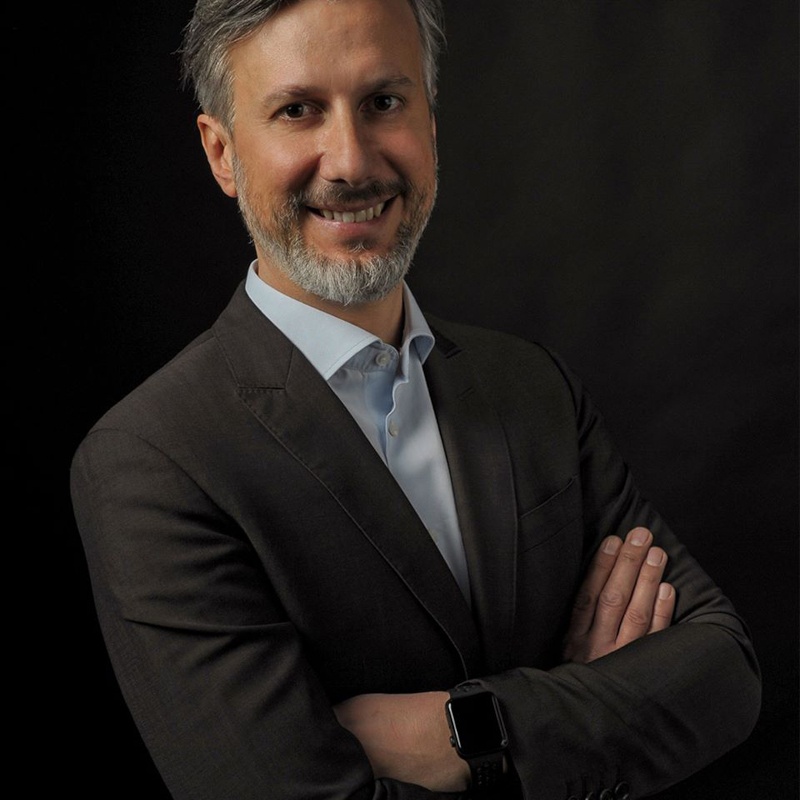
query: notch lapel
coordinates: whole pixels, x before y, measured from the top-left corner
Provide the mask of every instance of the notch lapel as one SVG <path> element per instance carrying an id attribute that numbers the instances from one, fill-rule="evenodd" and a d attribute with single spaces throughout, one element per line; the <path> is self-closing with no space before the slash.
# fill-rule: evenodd
<path id="1" fill-rule="evenodd" d="M 474 615 L 484 646 L 485 666 L 491 672 L 509 668 L 515 613 L 516 581 L 517 506 L 510 457 L 504 431 L 496 411 L 476 386 L 468 353 L 434 329 L 437 344 L 426 362 L 426 373 L 449 466 L 468 563 Z"/>
<path id="2" fill-rule="evenodd" d="M 253 304 L 241 287 L 213 330 L 228 359 L 242 400 L 270 434 L 309 470 L 312 476 L 326 487 L 333 502 L 338 503 L 364 536 L 382 556 L 450 640 L 460 656 L 465 675 L 472 674 L 479 664 L 478 637 L 467 605 L 441 554 L 397 482 L 340 400 L 304 356 Z"/>

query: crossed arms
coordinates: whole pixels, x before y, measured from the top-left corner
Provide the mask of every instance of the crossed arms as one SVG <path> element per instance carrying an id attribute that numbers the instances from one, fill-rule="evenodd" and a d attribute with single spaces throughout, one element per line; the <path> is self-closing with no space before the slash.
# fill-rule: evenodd
<path id="1" fill-rule="evenodd" d="M 443 690 L 474 676 L 498 696 L 509 728 L 511 764 L 527 798 L 559 798 L 624 777 L 638 797 L 676 782 L 742 741 L 756 719 L 759 700 L 758 673 L 746 631 L 728 602 L 636 490 L 588 399 L 570 377 L 562 378 L 538 350 L 502 344 L 515 374 L 537 376 L 492 402 L 509 435 L 507 455 L 515 476 L 532 468 L 553 479 L 551 487 L 528 480 L 516 484 L 520 543 L 515 619 L 488 669 L 470 649 L 477 639 L 466 612 L 458 618 L 441 583 L 450 576 L 423 552 L 423 534 L 386 476 L 364 464 L 371 447 L 337 432 L 337 459 L 320 457 L 306 436 L 306 411 L 326 418 L 323 435 L 355 425 L 308 364 L 287 359 L 294 385 L 278 392 L 273 375 L 256 391 L 231 385 L 229 368 L 212 339 L 206 338 L 97 425 L 75 456 L 73 494 L 103 631 L 122 690 L 147 745 L 175 800 L 354 798 L 441 798 L 437 787 L 463 787 L 464 767 L 451 750 L 444 726 Z M 488 373 L 503 366 L 481 336 L 472 351 L 488 387 L 503 386 Z M 602 546 L 639 527 L 651 532 L 657 547 L 627 541 L 616 554 Z M 675 593 L 659 598 L 664 564 L 647 564 L 646 554 L 658 555 L 669 554 L 667 581 Z M 454 400 L 440 396 L 446 429 Z M 375 508 L 374 497 L 391 498 L 391 509 Z M 450 386 L 431 367 L 431 386 Z M 579 580 L 584 552 L 596 557 Z M 459 418 L 459 430 L 482 431 Z M 355 480 L 341 470 L 341 463 L 353 465 Z M 382 534 L 379 548 L 364 533 Z"/>
<path id="2" fill-rule="evenodd" d="M 653 536 L 647 528 L 634 528 L 623 541 L 617 536 L 607 536 L 594 556 L 585 579 L 575 599 L 570 625 L 564 640 L 563 660 L 587 663 L 610 653 L 644 636 L 666 629 L 671 623 L 676 598 L 674 588 L 661 580 L 667 563 L 667 554 L 660 547 L 652 546 Z M 341 724 L 358 738 L 369 759 L 376 777 L 383 777 L 420 785 L 435 791 L 446 792 L 460 791 L 469 787 L 469 769 L 449 744 L 449 733 L 443 710 L 448 694 L 443 691 L 410 694 L 369 694 L 356 696 L 335 706 L 334 710 Z"/>

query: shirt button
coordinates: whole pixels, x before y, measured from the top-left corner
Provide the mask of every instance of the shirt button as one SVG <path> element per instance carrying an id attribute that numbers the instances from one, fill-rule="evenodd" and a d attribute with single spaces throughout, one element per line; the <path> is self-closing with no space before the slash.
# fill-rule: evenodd
<path id="1" fill-rule="evenodd" d="M 399 433 L 399 426 L 394 421 L 390 421 L 388 427 L 388 431 L 391 437 L 396 437 Z"/>
<path id="2" fill-rule="evenodd" d="M 380 351 L 377 356 L 375 360 L 378 366 L 382 367 L 386 367 L 390 363 L 392 359 L 391 355 L 386 351 Z"/>

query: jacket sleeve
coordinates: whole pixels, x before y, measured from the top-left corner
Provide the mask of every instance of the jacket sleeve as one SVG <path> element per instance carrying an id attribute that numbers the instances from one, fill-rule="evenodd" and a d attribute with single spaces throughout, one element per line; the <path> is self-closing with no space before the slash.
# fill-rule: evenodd
<path id="1" fill-rule="evenodd" d="M 614 533 L 623 536 L 636 525 L 648 526 L 670 557 L 665 578 L 678 590 L 674 624 L 665 631 L 645 637 L 589 664 L 563 663 L 548 671 L 521 666 L 481 680 L 498 695 L 510 732 L 510 755 L 526 800 L 564 800 L 609 790 L 608 797 L 638 798 L 650 795 L 691 775 L 743 741 L 752 730 L 760 709 L 760 674 L 747 629 L 729 602 L 636 488 L 627 467 L 613 447 L 602 418 L 577 379 L 556 359 L 573 396 L 578 439 L 586 553 L 591 554 L 605 536 Z"/>
<path id="2" fill-rule="evenodd" d="M 71 480 L 74 510 L 87 559 L 99 621 L 115 674 L 137 727 L 171 795 L 178 800 L 305 800 L 329 798 L 419 800 L 458 797 L 452 794 L 435 794 L 405 783 L 374 779 L 368 760 L 356 738 L 338 724 L 325 691 L 305 659 L 299 636 L 282 608 L 244 534 L 173 460 L 155 446 L 128 432 L 100 428 L 87 436 L 74 457 Z"/>

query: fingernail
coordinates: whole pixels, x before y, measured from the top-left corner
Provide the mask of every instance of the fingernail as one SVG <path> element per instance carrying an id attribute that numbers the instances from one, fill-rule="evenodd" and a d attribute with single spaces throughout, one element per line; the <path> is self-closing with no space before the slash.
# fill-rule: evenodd
<path id="1" fill-rule="evenodd" d="M 617 553 L 622 542 L 616 537 L 608 537 L 605 541 L 602 548 L 604 553 L 613 555 Z"/>
<path id="2" fill-rule="evenodd" d="M 649 565 L 655 566 L 659 566 L 663 563 L 665 555 L 664 551 L 659 548 L 651 548 L 648 552 L 646 560 Z"/>
<path id="3" fill-rule="evenodd" d="M 647 530 L 642 528 L 635 528 L 630 534 L 628 540 L 632 544 L 638 546 L 644 545 L 649 540 L 649 534 Z"/>
<path id="4" fill-rule="evenodd" d="M 671 585 L 667 583 L 663 583 L 659 586 L 658 593 L 658 598 L 662 600 L 668 599 L 672 596 L 673 589 Z"/>

